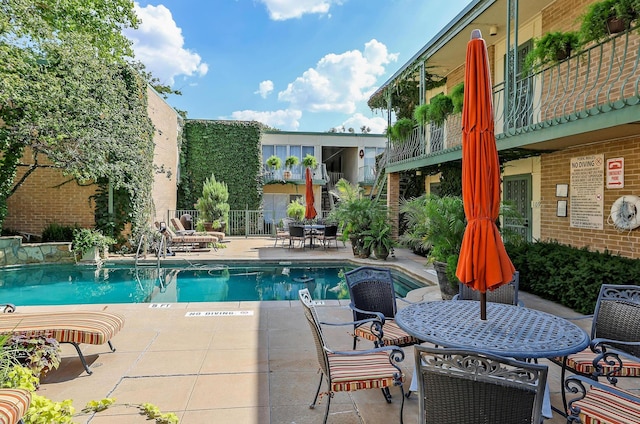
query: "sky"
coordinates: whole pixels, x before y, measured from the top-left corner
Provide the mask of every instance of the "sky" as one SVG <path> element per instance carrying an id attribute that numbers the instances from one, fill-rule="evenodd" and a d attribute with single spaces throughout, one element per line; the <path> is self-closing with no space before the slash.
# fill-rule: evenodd
<path id="1" fill-rule="evenodd" d="M 160 82 L 182 92 L 182 96 L 172 95 L 166 101 L 175 108 L 186 111 L 188 119 L 208 119 L 255 120 L 282 131 L 326 132 L 333 128 L 352 128 L 358 134 L 364 125 L 373 133 L 383 133 L 387 123 L 386 113 L 370 110 L 367 103 L 368 98 L 411 58 L 468 4 L 470 0 L 169 0 L 141 1 L 135 3 L 136 12 L 141 21 L 138 29 L 125 29 L 125 35 L 132 41 L 135 55 Z"/>

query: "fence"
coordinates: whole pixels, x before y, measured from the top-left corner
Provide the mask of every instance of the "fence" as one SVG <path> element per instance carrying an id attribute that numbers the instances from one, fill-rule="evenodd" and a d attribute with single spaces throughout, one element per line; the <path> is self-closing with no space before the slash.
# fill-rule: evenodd
<path id="1" fill-rule="evenodd" d="M 277 223 L 275 218 L 276 214 L 275 210 L 250 210 L 231 210 L 229 213 L 229 222 L 226 223 L 225 234 L 231 236 L 243 236 L 247 237 L 254 236 L 264 236 L 275 235 L 275 229 L 274 222 Z M 175 217 L 180 217 L 184 215 L 189 215 L 194 226 L 198 220 L 198 210 L 170 210 L 168 213 L 167 222 L 170 222 L 170 218 Z M 319 215 L 324 217 L 328 212 L 323 211 Z"/>

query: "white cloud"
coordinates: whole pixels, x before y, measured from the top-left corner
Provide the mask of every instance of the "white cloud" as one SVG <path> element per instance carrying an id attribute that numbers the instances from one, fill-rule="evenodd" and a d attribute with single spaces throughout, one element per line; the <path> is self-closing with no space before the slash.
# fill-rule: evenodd
<path id="1" fill-rule="evenodd" d="M 266 99 L 267 96 L 272 92 L 274 88 L 274 83 L 270 80 L 265 80 L 265 81 L 260 82 L 258 91 L 254 92 L 254 94 L 260 94 L 261 97 Z"/>
<path id="2" fill-rule="evenodd" d="M 302 111 L 289 109 L 288 110 L 266 111 L 256 111 L 250 110 L 236 111 L 232 113 L 232 119 L 238 120 L 249 121 L 254 120 L 274 128 L 278 128 L 286 130 L 297 130 L 299 127 L 299 121 L 302 116 Z"/>
<path id="3" fill-rule="evenodd" d="M 184 40 L 181 29 L 176 24 L 169 9 L 162 5 L 155 6 L 149 5 L 142 8 L 135 2 L 135 11 L 141 21 L 138 29 L 125 29 L 124 34 L 132 41 L 136 59 L 142 62 L 150 72 L 164 84 L 174 85 L 174 77 L 181 75 L 190 76 L 204 76 L 208 71 L 208 65 L 202 61 L 201 57 L 196 53 L 184 48 Z"/>
<path id="4" fill-rule="evenodd" d="M 375 85 L 378 77 L 385 73 L 385 65 L 397 60 L 397 54 L 388 53 L 387 48 L 384 44 L 374 39 L 366 43 L 363 51 L 354 50 L 339 54 L 328 54 L 319 61 L 315 68 L 310 68 L 278 94 L 278 100 L 289 102 L 294 109 L 321 112 L 329 111 L 333 112 L 354 113 L 358 102 L 366 101 L 375 89 Z"/>
<path id="5" fill-rule="evenodd" d="M 369 128 L 371 134 L 383 134 L 387 126 L 387 117 L 372 117 L 370 118 L 360 113 L 356 113 L 342 123 L 343 124 L 335 129 L 340 130 L 344 127 L 345 129 L 352 128 L 354 129 L 355 133 L 362 133 L 361 128 L 363 126 Z"/>
<path id="6" fill-rule="evenodd" d="M 267 8 L 271 19 L 276 20 L 285 20 L 295 18 L 299 18 L 305 14 L 327 14 L 332 4 L 342 5 L 342 0 L 260 0 Z"/>

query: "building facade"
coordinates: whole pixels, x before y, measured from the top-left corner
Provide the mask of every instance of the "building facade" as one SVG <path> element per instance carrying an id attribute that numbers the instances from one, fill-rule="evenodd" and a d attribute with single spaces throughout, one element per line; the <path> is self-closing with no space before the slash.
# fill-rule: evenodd
<path id="1" fill-rule="evenodd" d="M 640 196 L 640 97 L 638 88 L 640 80 L 640 37 L 633 27 L 639 23 L 636 18 L 628 29 L 582 45 L 568 56 L 531 67 L 526 58 L 536 45 L 534 41 L 552 32 L 579 31 L 581 18 L 594 0 L 543 0 L 532 2 L 512 0 L 474 0 L 463 10 L 372 96 L 385 99 L 388 111 L 394 110 L 393 95 L 408 80 L 418 81 L 418 103 L 429 103 L 440 93 L 451 94 L 459 83 L 463 82 L 466 45 L 473 29 L 480 29 L 486 42 L 492 75 L 496 141 L 503 169 L 502 199 L 515 203 L 525 220 L 513 226 L 529 240 L 555 240 L 562 243 L 638 258 L 640 253 L 635 247 L 640 239 L 640 216 L 640 200 L 634 196 Z M 417 125 L 404 141 L 391 143 L 387 159 L 388 203 L 391 208 L 397 208 L 401 173 L 420 171 L 429 175 L 439 164 L 461 162 L 461 115 L 453 113 L 441 124 L 429 122 L 422 126 Z M 424 190 L 428 192 L 438 186 L 438 174 L 426 178 Z M 440 84 L 430 84 L 434 76 L 443 78 Z"/>

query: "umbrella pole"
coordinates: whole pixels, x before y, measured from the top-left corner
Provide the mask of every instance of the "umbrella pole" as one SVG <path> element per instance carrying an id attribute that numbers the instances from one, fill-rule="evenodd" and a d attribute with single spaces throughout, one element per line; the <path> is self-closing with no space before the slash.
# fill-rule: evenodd
<path id="1" fill-rule="evenodd" d="M 481 320 L 486 320 L 486 292 L 481 292 L 480 295 L 480 314 Z"/>

